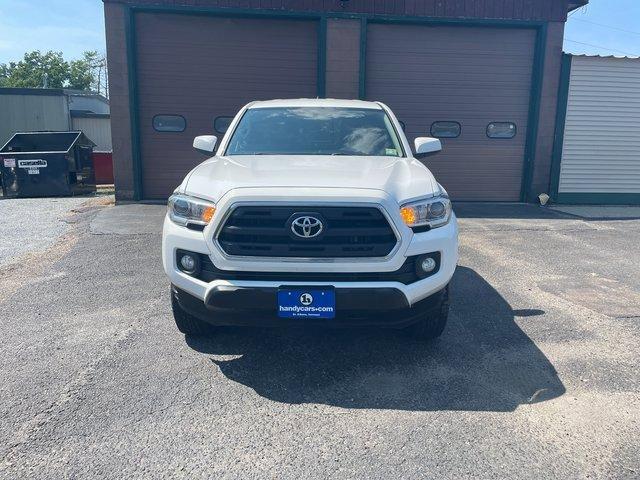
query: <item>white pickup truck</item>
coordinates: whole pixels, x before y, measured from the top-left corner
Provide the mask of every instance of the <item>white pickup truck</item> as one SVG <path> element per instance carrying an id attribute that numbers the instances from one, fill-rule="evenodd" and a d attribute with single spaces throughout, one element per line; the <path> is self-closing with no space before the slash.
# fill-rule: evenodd
<path id="1" fill-rule="evenodd" d="M 397 118 L 385 105 L 373 102 L 317 99 L 260 101 L 245 106 L 235 117 L 219 144 L 215 136 L 199 136 L 194 141 L 195 150 L 213 156 L 192 170 L 169 199 L 162 244 L 164 269 L 170 280 L 173 312 L 179 330 L 186 335 L 208 335 L 218 326 L 321 325 L 331 327 L 375 326 L 406 329 L 414 336 L 429 339 L 440 336 L 446 324 L 449 306 L 449 283 L 456 268 L 458 256 L 458 226 L 447 193 L 419 159 L 441 151 L 440 140 L 426 137 L 416 138 L 414 155 Z"/>

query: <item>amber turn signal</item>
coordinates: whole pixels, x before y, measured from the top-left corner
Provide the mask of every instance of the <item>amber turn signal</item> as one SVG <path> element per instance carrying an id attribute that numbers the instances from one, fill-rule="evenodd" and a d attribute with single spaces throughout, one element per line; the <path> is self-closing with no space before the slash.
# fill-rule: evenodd
<path id="1" fill-rule="evenodd" d="M 400 215 L 402 219 L 407 226 L 412 226 L 417 222 L 417 217 L 415 209 L 409 206 L 405 206 L 400 209 Z"/>
<path id="2" fill-rule="evenodd" d="M 207 224 L 211 221 L 214 215 L 216 210 L 214 206 L 210 206 L 203 209 L 201 216 L 202 221 L 206 223 Z"/>

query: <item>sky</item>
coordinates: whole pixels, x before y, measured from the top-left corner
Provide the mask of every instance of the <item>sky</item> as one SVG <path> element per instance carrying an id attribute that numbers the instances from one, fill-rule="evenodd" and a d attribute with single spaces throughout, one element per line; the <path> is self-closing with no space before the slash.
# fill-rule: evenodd
<path id="1" fill-rule="evenodd" d="M 0 0 L 0 63 L 19 60 L 27 51 L 38 50 L 45 51 L 50 50 L 61 51 L 67 60 L 78 58 L 85 49 L 105 52 L 103 5 L 101 0 Z M 586 54 L 640 56 L 640 0 L 591 0 L 588 6 L 574 12 L 567 22 L 564 48 L 567 53 Z"/>
<path id="2" fill-rule="evenodd" d="M 590 0 L 589 5 L 573 12 L 569 18 L 565 30 L 564 50 L 568 53 L 593 55 L 640 56 L 640 0 Z"/>
<path id="3" fill-rule="evenodd" d="M 79 58 L 84 50 L 106 51 L 105 42 L 103 4 L 101 0 L 0 0 L 0 63 L 20 60 L 26 52 L 34 50 L 49 51 L 61 51 L 67 60 Z"/>

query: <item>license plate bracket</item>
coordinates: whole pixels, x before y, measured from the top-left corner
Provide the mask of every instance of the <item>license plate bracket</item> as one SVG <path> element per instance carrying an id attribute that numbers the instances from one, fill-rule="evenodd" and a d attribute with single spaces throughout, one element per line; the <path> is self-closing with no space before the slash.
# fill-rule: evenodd
<path id="1" fill-rule="evenodd" d="M 283 318 L 334 319 L 336 312 L 335 289 L 332 287 L 301 287 L 297 286 L 293 287 L 288 287 L 284 286 L 278 289 L 277 298 L 277 308 L 279 317 Z"/>

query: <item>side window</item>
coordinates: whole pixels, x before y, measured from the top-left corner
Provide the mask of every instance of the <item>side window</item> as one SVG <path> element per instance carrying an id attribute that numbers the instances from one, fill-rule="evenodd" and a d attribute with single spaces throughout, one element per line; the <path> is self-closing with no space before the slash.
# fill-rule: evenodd
<path id="1" fill-rule="evenodd" d="M 515 123 L 511 122 L 491 122 L 487 127 L 486 133 L 487 137 L 495 139 L 510 139 L 515 137 L 517 133 L 517 127 Z"/>
<path id="2" fill-rule="evenodd" d="M 214 130 L 218 133 L 225 134 L 229 128 L 232 122 L 234 117 L 230 116 L 220 116 L 214 119 Z"/>
<path id="3" fill-rule="evenodd" d="M 451 121 L 437 121 L 432 124 L 430 131 L 432 137 L 439 138 L 456 138 L 460 136 L 461 132 L 461 125 L 459 122 Z"/>
<path id="4" fill-rule="evenodd" d="M 156 131 L 161 132 L 181 132 L 185 131 L 186 127 L 186 122 L 185 118 L 179 115 L 166 115 L 157 115 L 153 117 L 153 127 Z"/>

